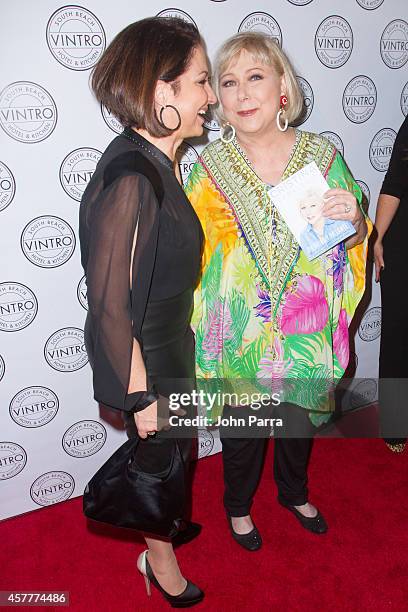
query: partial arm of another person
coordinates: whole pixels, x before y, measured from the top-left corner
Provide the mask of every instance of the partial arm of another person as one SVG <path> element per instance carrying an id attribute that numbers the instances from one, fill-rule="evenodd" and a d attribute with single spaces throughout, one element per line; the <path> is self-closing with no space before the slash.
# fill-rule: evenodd
<path id="1" fill-rule="evenodd" d="M 381 269 L 385 268 L 383 246 L 383 238 L 387 231 L 396 213 L 401 199 L 394 196 L 381 193 L 378 200 L 377 205 L 375 221 L 375 227 L 377 231 L 377 236 L 374 247 L 375 278 L 376 282 L 379 282 Z"/>
<path id="2" fill-rule="evenodd" d="M 383 243 L 383 239 L 396 213 L 402 197 L 408 190 L 408 117 L 406 117 L 397 135 L 394 145 L 388 169 L 382 186 L 377 205 L 375 224 L 377 232 L 377 237 L 374 246 L 374 254 L 376 277 L 376 282 L 379 282 L 381 269 L 385 267 L 384 260 Z"/>

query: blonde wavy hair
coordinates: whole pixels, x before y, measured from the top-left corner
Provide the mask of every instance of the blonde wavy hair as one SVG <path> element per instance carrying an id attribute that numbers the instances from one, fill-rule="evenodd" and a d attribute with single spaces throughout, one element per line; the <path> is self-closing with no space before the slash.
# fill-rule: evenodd
<path id="1" fill-rule="evenodd" d="M 232 61 L 243 49 L 252 55 L 253 60 L 272 67 L 280 77 L 284 76 L 288 101 L 285 107 L 285 115 L 289 123 L 293 123 L 302 113 L 304 109 L 304 99 L 296 78 L 294 69 L 289 59 L 276 42 L 273 37 L 259 32 L 254 31 L 238 33 L 226 40 L 217 52 L 214 61 L 214 71 L 213 84 L 218 100 L 220 100 L 220 78 Z M 222 112 L 222 106 L 219 102 L 214 111 L 219 123 L 224 124 L 226 120 Z"/>

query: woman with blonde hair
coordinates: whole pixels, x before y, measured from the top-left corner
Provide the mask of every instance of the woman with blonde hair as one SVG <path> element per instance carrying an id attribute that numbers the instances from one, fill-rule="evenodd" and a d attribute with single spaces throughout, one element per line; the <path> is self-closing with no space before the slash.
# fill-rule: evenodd
<path id="1" fill-rule="evenodd" d="M 201 282 L 196 292 L 193 325 L 195 329 L 197 375 L 202 383 L 220 382 L 228 389 L 278 389 L 281 402 L 275 413 L 282 421 L 282 427 L 275 426 L 274 471 L 280 504 L 293 513 L 304 528 L 321 535 L 328 529 L 321 512 L 308 501 L 307 467 L 316 428 L 327 422 L 333 409 L 333 387 L 343 374 L 349 359 L 348 327 L 364 291 L 368 224 L 360 205 L 362 194 L 340 154 L 330 142 L 320 135 L 289 127 L 302 113 L 303 99 L 292 67 L 287 57 L 271 37 L 257 32 L 237 34 L 224 43 L 216 55 L 214 85 L 219 101 L 218 115 L 221 125 L 221 138 L 206 147 L 192 171 L 186 191 L 204 229 L 205 243 Z M 331 187 L 326 193 L 323 217 L 351 221 L 356 233 L 312 261 L 308 260 L 268 195 L 269 190 L 313 160 Z M 224 504 L 233 538 L 247 550 L 257 550 L 261 545 L 261 537 L 250 516 L 250 509 L 261 472 L 268 428 L 255 426 L 244 429 L 221 427 L 225 485 Z M 223 417 L 242 416 L 250 424 L 251 406 L 224 405 Z"/>

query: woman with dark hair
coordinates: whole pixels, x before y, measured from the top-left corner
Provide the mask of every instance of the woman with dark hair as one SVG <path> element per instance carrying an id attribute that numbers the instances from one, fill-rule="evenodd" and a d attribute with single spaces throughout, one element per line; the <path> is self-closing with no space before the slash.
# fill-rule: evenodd
<path id="1" fill-rule="evenodd" d="M 407 292 L 400 289 L 405 285 L 406 271 L 403 250 L 405 235 L 405 229 L 408 225 L 408 116 L 400 127 L 394 146 L 389 166 L 383 182 L 377 205 L 375 224 L 377 235 L 374 250 L 376 281 L 381 285 L 382 321 L 379 366 L 379 398 L 382 434 L 388 447 L 394 452 L 404 452 L 408 428 L 408 411 L 406 407 L 406 400 L 408 389 L 408 327 L 406 315 L 408 307 Z"/>
<path id="2" fill-rule="evenodd" d="M 205 110 L 216 100 L 208 80 L 208 65 L 204 44 L 197 29 L 183 20 L 154 17 L 131 24 L 116 36 L 104 53 L 92 73 L 92 87 L 97 99 L 124 125 L 124 131 L 111 142 L 102 156 L 82 199 L 80 210 L 80 234 L 82 263 L 86 275 L 89 309 L 85 327 L 86 345 L 93 371 L 94 398 L 106 406 L 122 411 L 129 437 L 140 436 L 135 460 L 139 469 L 151 476 L 158 477 L 167 472 L 175 443 L 182 453 L 186 475 L 192 438 L 165 434 L 158 425 L 158 401 L 194 381 L 194 339 L 189 325 L 193 301 L 193 291 L 199 274 L 202 242 L 200 223 L 182 189 L 180 175 L 175 173 L 175 152 L 184 138 L 202 135 Z M 145 537 L 148 548 L 138 559 L 138 569 L 144 575 L 148 589 L 150 581 L 174 607 L 187 607 L 203 599 L 203 592 L 181 575 L 170 539 L 164 541 L 158 537 L 162 532 L 158 524 L 157 532 Z M 189 524 L 185 536 L 180 531 L 176 537 L 185 541 L 195 535 L 194 524 Z M 183 517 L 173 517 L 177 529 L 182 523 Z M 174 496 L 182 496 L 184 491 L 174 491 Z"/>

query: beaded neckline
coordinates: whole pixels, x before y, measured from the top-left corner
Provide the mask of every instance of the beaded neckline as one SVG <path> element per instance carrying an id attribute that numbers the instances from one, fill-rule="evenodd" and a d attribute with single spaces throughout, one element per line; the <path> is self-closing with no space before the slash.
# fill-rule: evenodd
<path id="1" fill-rule="evenodd" d="M 138 133 L 133 130 L 129 127 L 125 127 L 121 135 L 134 143 L 153 157 L 158 160 L 162 164 L 174 172 L 174 165 L 171 159 L 158 148 Z"/>

